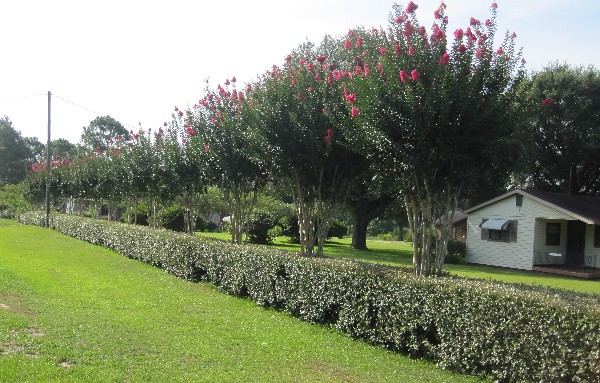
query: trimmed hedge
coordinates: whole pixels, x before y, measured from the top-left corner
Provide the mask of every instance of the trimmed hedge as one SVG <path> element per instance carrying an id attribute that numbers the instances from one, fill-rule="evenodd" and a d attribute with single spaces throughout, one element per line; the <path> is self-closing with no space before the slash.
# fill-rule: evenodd
<path id="1" fill-rule="evenodd" d="M 115 250 L 125 256 L 147 262 L 179 277 L 193 281 L 210 281 L 229 294 L 253 299 L 261 306 L 283 309 L 305 321 L 330 325 L 357 338 L 417 357 L 427 357 L 443 367 L 466 373 L 484 375 L 501 382 L 600 382 L 600 297 L 522 285 L 514 285 L 456 278 L 420 278 L 398 268 L 327 258 L 313 259 L 260 246 L 234 245 L 161 230 L 70 216 L 57 215 L 52 217 L 52 227 L 59 232 Z M 20 217 L 23 224 L 40 224 L 41 214 L 28 213 Z"/>

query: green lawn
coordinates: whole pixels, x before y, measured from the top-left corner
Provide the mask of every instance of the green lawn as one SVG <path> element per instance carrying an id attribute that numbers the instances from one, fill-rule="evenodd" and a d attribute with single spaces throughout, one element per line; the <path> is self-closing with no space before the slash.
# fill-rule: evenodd
<path id="1" fill-rule="evenodd" d="M 275 382 L 477 382 L 477 378 L 453 374 L 422 361 L 417 361 L 356 341 L 322 326 L 309 325 L 280 312 L 262 309 L 251 301 L 232 297 L 220 292 L 210 285 L 185 282 L 147 264 L 125 258 L 111 251 L 38 227 L 17 225 L 14 221 L 0 220 L 0 382 L 11 382 Z"/>
<path id="2" fill-rule="evenodd" d="M 469 278 L 490 279 L 510 283 L 519 283 L 557 288 L 593 294 L 600 294 L 600 280 L 588 280 L 510 269 L 478 265 L 457 265 L 447 264 L 443 267 L 452 274 Z M 412 248 L 410 242 L 367 240 L 368 251 L 350 249 L 351 238 L 339 239 L 335 238 L 331 241 L 326 243 L 325 252 L 326 256 L 354 259 L 354 260 L 400 266 L 412 267 Z M 276 247 L 293 251 L 299 251 L 299 245 L 290 243 L 286 238 L 280 237 L 274 242 Z M 223 239 L 230 239 L 230 235 L 226 233 L 198 233 L 199 235 Z"/>

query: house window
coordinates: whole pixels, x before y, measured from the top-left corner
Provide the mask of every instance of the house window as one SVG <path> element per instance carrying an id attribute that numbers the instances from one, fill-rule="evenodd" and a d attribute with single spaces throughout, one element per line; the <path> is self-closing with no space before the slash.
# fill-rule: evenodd
<path id="1" fill-rule="evenodd" d="M 546 245 L 551 246 L 560 246 L 561 223 L 552 223 L 548 222 L 546 225 Z"/>
<path id="2" fill-rule="evenodd" d="M 594 247 L 599 248 L 600 248 L 600 225 L 596 224 L 595 226 L 594 241 Z"/>
<path id="3" fill-rule="evenodd" d="M 522 207 L 523 205 L 523 195 L 519 194 L 517 194 L 516 197 L 516 206 L 518 207 Z"/>
<path id="4" fill-rule="evenodd" d="M 510 231 L 508 230 L 494 230 L 490 229 L 489 231 L 488 229 L 488 238 L 489 240 L 498 241 L 509 242 L 510 240 Z"/>
<path id="5" fill-rule="evenodd" d="M 480 225 L 481 231 L 481 239 L 490 241 L 511 242 L 517 242 L 517 227 L 518 221 L 505 219 L 483 219 Z"/>

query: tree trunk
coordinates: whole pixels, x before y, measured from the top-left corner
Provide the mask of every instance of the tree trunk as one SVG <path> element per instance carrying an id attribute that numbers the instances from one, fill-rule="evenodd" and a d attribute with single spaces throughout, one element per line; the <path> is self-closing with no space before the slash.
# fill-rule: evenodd
<path id="1" fill-rule="evenodd" d="M 369 200 L 365 199 L 356 202 L 352 208 L 353 222 L 352 242 L 351 247 L 358 250 L 367 250 L 366 242 L 367 230 L 368 224 L 374 219 L 380 216 L 385 210 L 397 197 L 393 195 L 384 195 L 378 198 Z"/>

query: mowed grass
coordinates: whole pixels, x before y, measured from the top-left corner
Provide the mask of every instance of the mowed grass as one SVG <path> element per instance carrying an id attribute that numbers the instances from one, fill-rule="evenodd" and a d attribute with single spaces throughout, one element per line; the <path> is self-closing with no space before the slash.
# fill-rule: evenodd
<path id="1" fill-rule="evenodd" d="M 471 264 L 456 265 L 452 264 L 445 264 L 444 269 L 452 274 L 464 277 L 493 280 L 501 282 L 534 285 L 569 290 L 592 294 L 600 294 L 600 280 L 587 280 L 570 277 L 552 275 L 535 272 Z M 350 247 L 351 239 L 347 238 L 342 239 L 334 238 L 326 243 L 324 250 L 326 256 L 353 259 L 353 260 L 397 266 L 412 267 L 412 244 L 407 242 L 393 241 L 367 240 L 368 250 L 354 250 Z M 301 246 L 289 242 L 288 238 L 278 237 L 273 245 L 278 248 L 294 251 L 299 251 Z M 226 233 L 198 233 L 199 235 L 227 240 L 231 236 Z"/>
<path id="2" fill-rule="evenodd" d="M 125 258 L 111 251 L 38 227 L 17 225 L 14 221 L 0 220 L 0 382 L 333 382 L 477 382 L 477 378 L 455 374 L 435 367 L 432 363 L 417 361 L 349 338 L 326 327 L 304 323 L 284 313 L 261 308 L 249 300 L 235 298 L 220 292 L 210 284 L 185 282 L 147 264 Z"/>

